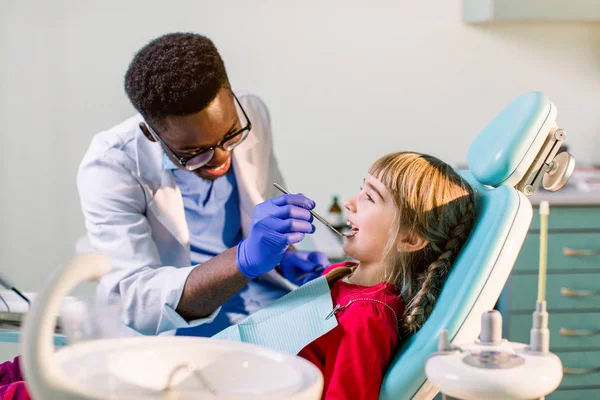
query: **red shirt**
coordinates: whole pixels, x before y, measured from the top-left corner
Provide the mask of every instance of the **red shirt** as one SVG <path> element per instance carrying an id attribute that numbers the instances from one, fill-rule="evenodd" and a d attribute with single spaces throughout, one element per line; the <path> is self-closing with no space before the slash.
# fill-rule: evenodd
<path id="1" fill-rule="evenodd" d="M 324 375 L 324 386 L 323 399 L 332 400 L 344 399 L 377 400 L 383 377 L 398 341 L 397 325 L 404 314 L 404 305 L 395 286 L 384 281 L 372 287 L 354 285 L 340 280 L 331 287 L 331 294 L 334 305 L 347 306 L 336 313 L 338 326 L 302 349 L 298 355 L 315 364 Z M 326 269 L 324 275 L 332 269 L 348 264 L 335 264 Z"/>

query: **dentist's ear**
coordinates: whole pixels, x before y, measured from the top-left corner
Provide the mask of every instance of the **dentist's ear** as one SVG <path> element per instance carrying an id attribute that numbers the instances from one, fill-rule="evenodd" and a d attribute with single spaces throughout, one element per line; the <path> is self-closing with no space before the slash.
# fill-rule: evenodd
<path id="1" fill-rule="evenodd" d="M 148 129 L 148 128 L 144 122 L 140 122 L 139 124 L 139 128 L 141 129 L 144 134 L 145 137 L 152 142 L 156 142 L 156 141 L 150 133 Z"/>
<path id="2" fill-rule="evenodd" d="M 398 235 L 396 248 L 397 247 L 398 251 L 403 252 L 413 252 L 421 250 L 429 244 L 429 241 L 418 235 L 411 233 L 406 232 L 402 232 Z"/>

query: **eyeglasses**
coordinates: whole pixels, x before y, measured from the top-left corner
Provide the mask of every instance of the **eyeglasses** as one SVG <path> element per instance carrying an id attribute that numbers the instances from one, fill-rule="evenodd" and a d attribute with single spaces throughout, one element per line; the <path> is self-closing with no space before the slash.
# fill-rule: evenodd
<path id="1" fill-rule="evenodd" d="M 225 136 L 218 144 L 199 150 L 189 157 L 185 158 L 177 155 L 158 135 L 147 122 L 146 125 L 153 138 L 158 141 L 183 168 L 189 171 L 193 171 L 204 166 L 213 158 L 216 148 L 220 148 L 229 152 L 234 149 L 246 139 L 252 128 L 251 122 L 236 96 L 232 93 L 235 100 L 242 112 L 246 120 L 246 126 L 239 130 Z"/>

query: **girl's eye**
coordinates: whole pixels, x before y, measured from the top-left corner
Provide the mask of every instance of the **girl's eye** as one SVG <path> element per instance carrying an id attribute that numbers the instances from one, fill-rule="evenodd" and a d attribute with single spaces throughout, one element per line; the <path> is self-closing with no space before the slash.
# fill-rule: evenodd
<path id="1" fill-rule="evenodd" d="M 369 201 L 374 203 L 374 201 L 370 194 L 369 194 L 365 192 L 364 191 L 364 195 L 367 199 Z M 363 187 L 361 185 L 360 189 L 362 195 L 363 192 Z"/>
<path id="2" fill-rule="evenodd" d="M 368 201 L 375 203 L 374 202 L 374 201 L 372 197 L 367 193 L 365 192 L 364 194 Z M 363 188 L 364 187 L 360 186 L 360 191 L 362 195 L 363 192 Z"/>

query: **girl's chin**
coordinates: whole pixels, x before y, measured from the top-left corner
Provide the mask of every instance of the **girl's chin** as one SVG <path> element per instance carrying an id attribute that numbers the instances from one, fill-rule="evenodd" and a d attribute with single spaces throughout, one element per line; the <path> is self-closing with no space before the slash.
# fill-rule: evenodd
<path id="1" fill-rule="evenodd" d="M 345 242 L 343 247 L 345 254 L 357 260 L 359 260 L 358 255 L 359 257 L 359 253 L 356 250 L 353 245 L 348 243 L 349 242 Z"/>

